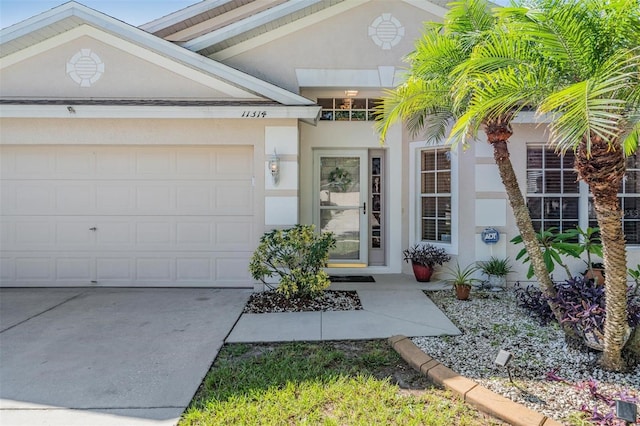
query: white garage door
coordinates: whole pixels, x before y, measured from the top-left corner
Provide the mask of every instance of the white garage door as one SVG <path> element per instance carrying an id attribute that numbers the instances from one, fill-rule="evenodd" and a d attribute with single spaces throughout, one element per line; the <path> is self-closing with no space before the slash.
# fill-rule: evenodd
<path id="1" fill-rule="evenodd" d="M 88 285 L 159 286 L 249 286 L 248 261 L 255 243 L 255 228 L 253 198 L 253 147 L 5 146 L 0 148 L 1 159 L 0 168 L 0 278 L 3 286 L 73 286 Z"/>

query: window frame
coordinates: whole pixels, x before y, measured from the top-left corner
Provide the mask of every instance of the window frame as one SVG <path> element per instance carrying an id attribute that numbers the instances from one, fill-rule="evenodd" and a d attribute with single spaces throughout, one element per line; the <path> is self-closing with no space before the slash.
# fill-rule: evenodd
<path id="1" fill-rule="evenodd" d="M 409 222 L 409 240 L 410 245 L 422 243 L 428 243 L 438 247 L 444 248 L 449 254 L 457 255 L 459 248 L 459 234 L 458 230 L 459 204 L 458 176 L 459 154 L 457 149 L 451 150 L 449 146 L 443 143 L 437 144 L 429 144 L 423 141 L 409 143 L 410 151 L 410 175 L 409 190 L 411 195 L 409 201 L 409 209 L 410 213 Z M 451 180 L 450 184 L 451 212 L 450 218 L 451 224 L 451 238 L 449 242 L 425 240 L 422 240 L 422 201 L 423 195 L 421 189 L 421 153 L 426 150 L 435 150 L 438 149 L 445 149 L 450 150 L 450 166 Z"/>

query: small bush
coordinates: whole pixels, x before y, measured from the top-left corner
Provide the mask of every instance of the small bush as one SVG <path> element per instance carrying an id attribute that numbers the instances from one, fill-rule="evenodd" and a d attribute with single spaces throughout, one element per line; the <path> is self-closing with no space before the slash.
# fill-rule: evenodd
<path id="1" fill-rule="evenodd" d="M 249 269 L 253 278 L 260 281 L 269 286 L 265 280 L 274 276 L 279 277 L 280 281 L 276 291 L 280 292 L 287 298 L 294 296 L 298 297 L 313 298 L 322 293 L 330 284 L 328 276 L 322 269 L 327 263 L 329 250 L 335 246 L 336 240 L 332 233 L 316 234 L 314 225 L 297 225 L 293 228 L 282 230 L 274 230 L 266 233 L 262 236 L 258 247 L 251 258 Z"/>

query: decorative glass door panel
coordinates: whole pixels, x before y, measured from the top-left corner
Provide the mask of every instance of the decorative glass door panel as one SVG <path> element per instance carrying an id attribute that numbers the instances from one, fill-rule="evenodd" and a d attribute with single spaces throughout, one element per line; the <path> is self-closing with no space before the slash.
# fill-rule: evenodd
<path id="1" fill-rule="evenodd" d="M 321 232 L 332 232 L 337 239 L 336 247 L 330 251 L 330 262 L 335 263 L 351 263 L 366 264 L 367 258 L 367 181 L 366 177 L 367 159 L 366 152 L 353 152 L 336 154 L 321 152 L 317 152 L 315 156 L 316 172 L 316 182 L 319 198 L 316 222 Z"/>
<path id="2" fill-rule="evenodd" d="M 370 187 L 369 216 L 369 265 L 380 266 L 385 264 L 385 230 L 386 224 L 384 208 L 385 206 L 385 193 L 384 189 L 385 185 L 384 176 L 384 150 L 371 150 L 369 154 L 369 183 Z"/>

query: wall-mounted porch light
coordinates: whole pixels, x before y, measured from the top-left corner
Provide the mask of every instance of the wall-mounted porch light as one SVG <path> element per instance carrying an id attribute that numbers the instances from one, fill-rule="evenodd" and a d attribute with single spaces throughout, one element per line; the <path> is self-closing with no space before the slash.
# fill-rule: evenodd
<path id="1" fill-rule="evenodd" d="M 269 161 L 269 169 L 271 173 L 273 184 L 276 185 L 279 183 L 280 175 L 280 160 L 275 149 L 274 148 L 274 152 Z"/>

